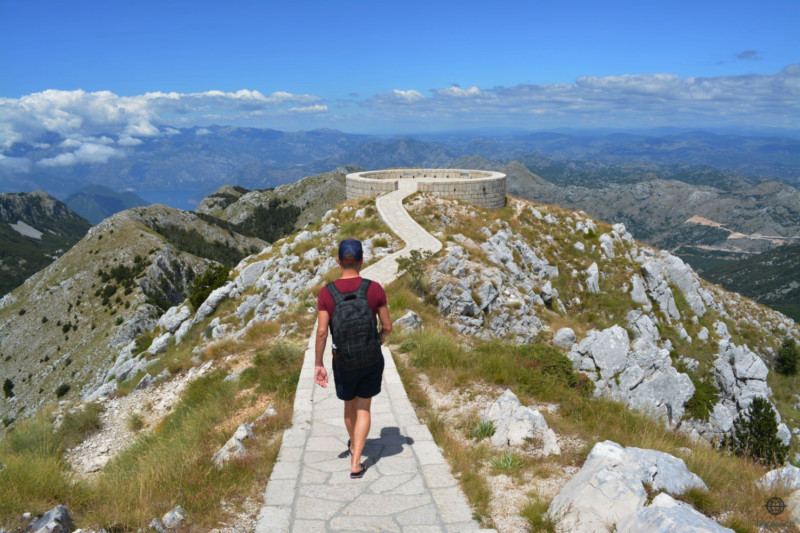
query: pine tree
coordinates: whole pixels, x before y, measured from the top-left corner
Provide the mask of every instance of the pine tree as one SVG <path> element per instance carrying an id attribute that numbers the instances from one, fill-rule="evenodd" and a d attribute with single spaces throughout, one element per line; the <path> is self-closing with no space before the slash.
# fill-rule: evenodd
<path id="1" fill-rule="evenodd" d="M 745 455 L 757 462 L 770 468 L 774 468 L 783 464 L 788 454 L 789 447 L 782 444 L 777 435 L 778 427 L 776 415 L 768 399 L 756 397 L 747 411 L 741 413 L 734 422 L 732 435 L 725 442 L 726 446 L 738 455 Z"/>
<path id="2" fill-rule="evenodd" d="M 8 378 L 6 378 L 4 382 L 3 387 L 4 394 L 6 398 L 10 398 L 14 396 L 13 390 L 14 386 L 14 384 L 12 380 Z"/>
<path id="3" fill-rule="evenodd" d="M 779 373 L 786 375 L 793 375 L 797 373 L 798 369 L 798 359 L 800 359 L 800 350 L 798 348 L 794 339 L 790 337 L 786 337 L 779 351 L 775 366 L 775 370 Z"/>

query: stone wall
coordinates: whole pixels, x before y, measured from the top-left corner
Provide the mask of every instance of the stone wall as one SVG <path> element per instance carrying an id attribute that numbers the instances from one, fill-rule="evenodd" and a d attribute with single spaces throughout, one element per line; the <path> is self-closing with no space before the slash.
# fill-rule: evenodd
<path id="1" fill-rule="evenodd" d="M 505 207 L 506 193 L 506 174 L 490 171 L 455 169 L 393 169 L 349 174 L 346 179 L 346 196 L 348 200 L 364 196 L 372 196 L 397 189 L 397 179 L 415 179 L 419 191 L 450 199 L 455 199 L 485 208 L 494 209 Z"/>
<path id="2" fill-rule="evenodd" d="M 374 196 L 380 194 L 397 190 L 397 184 L 396 180 L 385 180 L 367 179 L 359 177 L 358 174 L 351 174 L 346 177 L 346 197 L 348 200 L 366 196 Z"/>

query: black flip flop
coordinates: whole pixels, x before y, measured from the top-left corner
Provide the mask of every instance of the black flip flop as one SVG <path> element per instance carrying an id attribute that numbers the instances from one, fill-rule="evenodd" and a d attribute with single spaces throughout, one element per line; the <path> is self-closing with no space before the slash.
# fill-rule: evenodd
<path id="1" fill-rule="evenodd" d="M 351 472 L 350 474 L 350 478 L 353 479 L 359 479 L 363 477 L 367 469 L 367 468 L 362 462 L 360 471 L 355 473 Z"/>

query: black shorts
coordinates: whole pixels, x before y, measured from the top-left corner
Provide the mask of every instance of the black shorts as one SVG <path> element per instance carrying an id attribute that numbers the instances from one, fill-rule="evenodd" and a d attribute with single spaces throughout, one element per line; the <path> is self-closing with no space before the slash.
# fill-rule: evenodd
<path id="1" fill-rule="evenodd" d="M 381 384 L 384 367 L 383 356 L 379 362 L 364 368 L 355 370 L 347 370 L 338 366 L 334 359 L 332 364 L 336 393 L 338 398 L 345 401 L 350 401 L 356 397 L 365 398 L 370 398 L 380 393 L 381 389 Z"/>

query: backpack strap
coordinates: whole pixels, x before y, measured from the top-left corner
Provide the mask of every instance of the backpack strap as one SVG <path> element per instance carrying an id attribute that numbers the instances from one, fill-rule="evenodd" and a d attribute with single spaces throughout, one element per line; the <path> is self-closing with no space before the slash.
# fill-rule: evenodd
<path id="1" fill-rule="evenodd" d="M 368 291 L 372 281 L 367 279 L 362 279 L 360 286 L 354 291 L 346 293 L 340 292 L 333 282 L 328 283 L 326 287 L 331 296 L 334 301 L 334 305 L 337 305 L 343 301 L 349 299 L 353 296 L 366 299 Z"/>
<path id="2" fill-rule="evenodd" d="M 336 287 L 334 282 L 331 282 L 326 285 L 326 288 L 333 299 L 335 305 L 339 304 L 340 302 L 344 300 L 344 295 Z"/>

